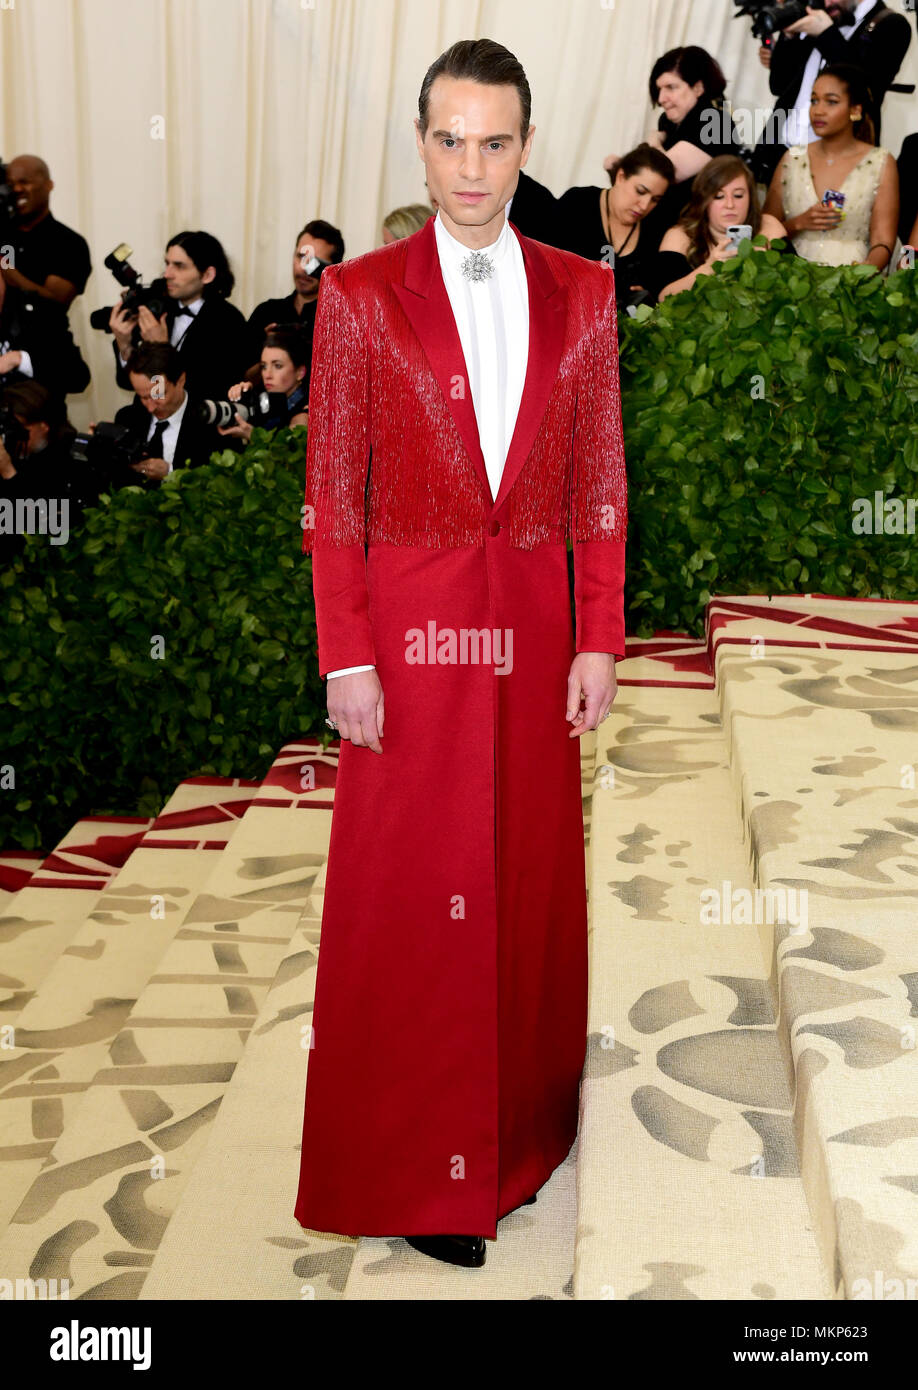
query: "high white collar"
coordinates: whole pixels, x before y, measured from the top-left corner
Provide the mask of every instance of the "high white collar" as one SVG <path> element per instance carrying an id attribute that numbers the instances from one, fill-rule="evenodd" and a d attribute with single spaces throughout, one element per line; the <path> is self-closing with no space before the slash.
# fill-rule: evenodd
<path id="1" fill-rule="evenodd" d="M 859 27 L 867 13 L 875 7 L 877 0 L 860 0 L 853 13 L 849 18 L 849 24 L 844 27 L 854 26 Z"/>
<path id="2" fill-rule="evenodd" d="M 434 224 L 438 247 L 441 258 L 447 258 L 450 264 L 457 266 L 470 254 L 471 249 L 463 244 L 448 231 L 438 210 Z M 477 248 L 499 265 L 510 252 L 513 233 L 505 212 L 503 224 L 495 241 L 488 246 Z"/>

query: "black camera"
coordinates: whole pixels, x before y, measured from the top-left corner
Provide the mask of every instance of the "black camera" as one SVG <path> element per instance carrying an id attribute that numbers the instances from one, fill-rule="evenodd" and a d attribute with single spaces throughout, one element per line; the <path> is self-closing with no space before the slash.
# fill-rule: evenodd
<path id="1" fill-rule="evenodd" d="M 96 494 L 101 488 L 140 483 L 140 477 L 131 470 L 131 466 L 146 457 L 146 443 L 127 427 L 107 422 L 97 424 L 93 433 L 77 434 L 71 443 L 70 456 L 74 463 L 81 465 L 84 475 L 92 481 Z"/>
<path id="2" fill-rule="evenodd" d="M 313 253 L 308 259 L 304 256 L 300 258 L 300 262 L 301 268 L 305 274 L 317 280 L 330 263 L 321 260 Z"/>
<path id="3" fill-rule="evenodd" d="M 288 416 L 286 393 L 249 390 L 240 401 L 224 400 L 202 400 L 197 407 L 200 418 L 206 424 L 226 428 L 235 424 L 235 414 L 248 423 L 268 428 L 274 428 L 285 424 Z"/>
<path id="4" fill-rule="evenodd" d="M 733 0 L 739 8 L 735 18 L 751 17 L 753 21 L 752 28 L 753 36 L 766 43 L 775 33 L 779 33 L 806 16 L 808 5 L 806 0 L 786 0 L 783 5 L 768 2 L 768 0 Z M 808 0 L 810 9 L 826 9 L 826 0 Z"/>
<path id="5" fill-rule="evenodd" d="M 11 459 L 20 459 L 25 457 L 28 451 L 28 430 L 17 418 L 9 408 L 0 403 L 0 439 Z"/>
<path id="6" fill-rule="evenodd" d="M 102 262 L 112 273 L 117 281 L 125 290 L 120 306 L 128 313 L 136 315 L 140 307 L 146 307 L 158 319 L 173 306 L 165 280 L 159 278 L 144 286 L 140 275 L 128 261 L 133 249 L 123 242 Z M 90 324 L 95 329 L 110 332 L 109 319 L 114 306 L 106 306 L 90 313 Z"/>

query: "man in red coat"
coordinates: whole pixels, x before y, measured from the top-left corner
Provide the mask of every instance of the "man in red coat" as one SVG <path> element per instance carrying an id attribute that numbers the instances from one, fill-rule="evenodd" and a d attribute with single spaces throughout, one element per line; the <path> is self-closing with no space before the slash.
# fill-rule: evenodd
<path id="1" fill-rule="evenodd" d="M 407 1236 L 415 1248 L 453 1264 L 480 1265 L 499 1218 L 530 1200 L 568 1153 L 576 1136 L 587 1021 L 587 928 L 579 737 L 606 717 L 616 693 L 615 658 L 624 656 L 623 586 L 626 508 L 613 275 L 609 268 L 519 235 L 506 211 L 532 144 L 529 85 L 515 56 L 491 40 L 456 43 L 430 67 L 421 89 L 416 137 L 438 213 L 418 233 L 323 271 L 316 319 L 307 453 L 303 551 L 312 553 L 320 673 L 326 677 L 329 721 L 341 737 L 308 1066 L 297 1218 L 304 1227 L 350 1235 Z M 567 540 L 573 542 L 575 622 L 571 624 Z"/>

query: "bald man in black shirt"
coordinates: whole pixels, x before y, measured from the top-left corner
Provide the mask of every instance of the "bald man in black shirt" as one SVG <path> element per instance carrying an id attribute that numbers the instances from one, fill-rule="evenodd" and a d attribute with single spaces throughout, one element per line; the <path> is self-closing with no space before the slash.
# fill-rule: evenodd
<path id="1" fill-rule="evenodd" d="M 39 156 L 19 155 L 7 166 L 7 179 L 16 199 L 17 221 L 14 231 L 12 264 L 3 267 L 6 283 L 33 297 L 37 296 L 55 301 L 67 311 L 75 298 L 82 293 L 92 269 L 88 244 L 80 234 L 56 220 L 49 208 L 50 193 L 54 186 L 47 164 Z"/>

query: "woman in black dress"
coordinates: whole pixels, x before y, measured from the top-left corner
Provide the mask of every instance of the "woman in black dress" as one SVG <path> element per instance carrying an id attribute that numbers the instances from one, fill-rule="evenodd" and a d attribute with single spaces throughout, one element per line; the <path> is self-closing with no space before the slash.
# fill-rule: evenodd
<path id="1" fill-rule="evenodd" d="M 592 186 L 569 188 L 557 201 L 556 226 L 559 246 L 591 260 L 605 261 L 613 268 L 616 279 L 616 296 L 620 306 L 638 290 L 652 290 L 646 281 L 662 236 L 669 224 L 659 215 L 659 207 L 675 177 L 673 165 L 667 156 L 649 144 L 643 144 L 619 160 L 609 171 L 611 186 L 603 189 Z"/>
<path id="2" fill-rule="evenodd" d="M 663 216 L 669 226 L 677 222 L 690 197 L 694 178 L 711 159 L 723 155 L 739 155 L 744 149 L 724 101 L 726 79 L 719 65 L 705 49 L 695 46 L 671 49 L 654 63 L 649 82 L 651 104 L 662 108 L 657 130 L 649 141 L 667 153 L 675 168 L 675 181 L 664 201 Z"/>

